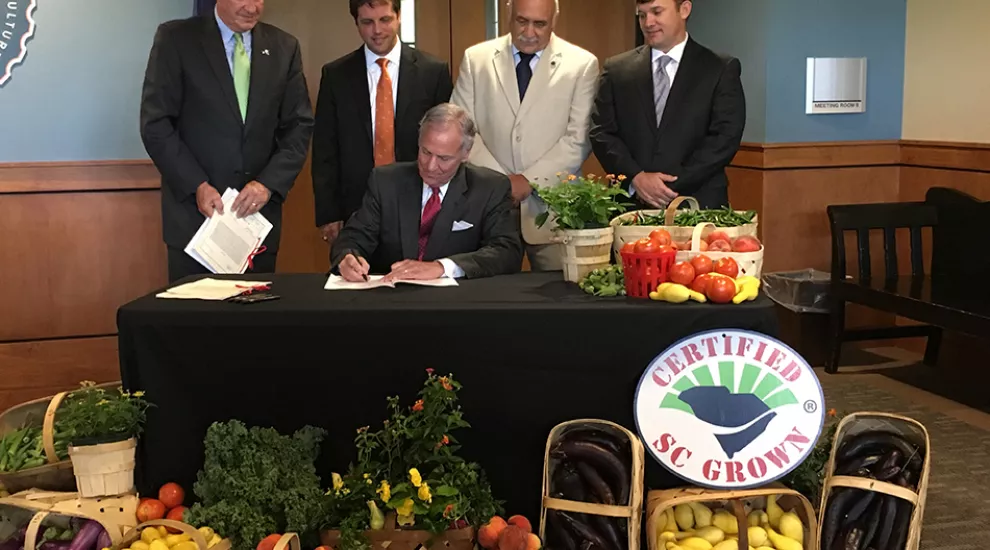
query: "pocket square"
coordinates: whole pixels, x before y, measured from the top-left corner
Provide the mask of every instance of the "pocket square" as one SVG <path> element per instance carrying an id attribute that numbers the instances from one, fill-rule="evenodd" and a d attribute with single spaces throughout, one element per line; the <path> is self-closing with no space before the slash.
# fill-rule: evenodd
<path id="1" fill-rule="evenodd" d="M 463 221 L 456 221 L 453 223 L 452 230 L 454 232 L 461 231 L 469 229 L 473 227 L 473 224 Z"/>

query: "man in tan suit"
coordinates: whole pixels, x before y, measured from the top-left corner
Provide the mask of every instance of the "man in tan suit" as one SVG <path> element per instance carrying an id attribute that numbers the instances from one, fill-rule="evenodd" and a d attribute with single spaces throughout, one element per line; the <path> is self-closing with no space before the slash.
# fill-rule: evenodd
<path id="1" fill-rule="evenodd" d="M 471 163 L 493 169 L 509 176 L 512 184 L 512 196 L 521 209 L 521 229 L 532 269 L 538 271 L 561 270 L 559 246 L 551 244 L 551 223 L 539 229 L 533 220 L 547 208 L 532 191 L 530 181 L 542 186 L 557 184 L 557 173 L 577 174 L 590 152 L 589 127 L 599 72 L 598 60 L 594 55 L 556 36 L 553 32 L 559 10 L 557 0 L 511 0 L 511 34 L 470 47 L 465 53 L 451 101 L 467 110 L 476 121 L 479 133 L 469 159 Z"/>

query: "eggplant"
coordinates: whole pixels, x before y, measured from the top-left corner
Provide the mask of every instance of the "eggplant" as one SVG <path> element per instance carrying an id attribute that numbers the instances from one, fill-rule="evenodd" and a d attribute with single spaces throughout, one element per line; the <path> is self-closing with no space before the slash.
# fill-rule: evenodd
<path id="1" fill-rule="evenodd" d="M 894 497 L 889 497 L 896 501 L 897 516 L 894 523 L 890 540 L 890 544 L 887 548 L 891 550 L 904 550 L 909 532 L 911 521 L 913 514 L 913 506 L 910 502 Z"/>
<path id="2" fill-rule="evenodd" d="M 853 473 L 854 477 L 859 477 L 872 479 L 874 476 L 872 472 L 867 468 L 862 468 Z"/>
<path id="3" fill-rule="evenodd" d="M 586 485 L 597 498 L 598 502 L 609 505 L 615 505 L 615 500 L 614 495 L 606 482 L 599 474 L 595 468 L 584 462 L 577 462 L 575 465 L 581 477 L 584 481 Z"/>
<path id="4" fill-rule="evenodd" d="M 578 543 L 572 535 L 570 531 L 564 526 L 563 522 L 559 517 L 556 510 L 547 510 L 547 516 L 548 526 L 550 529 L 547 535 L 546 545 L 549 550 L 579 550 Z"/>
<path id="5" fill-rule="evenodd" d="M 883 457 L 881 454 L 869 454 L 853 458 L 841 464 L 840 467 L 836 468 L 835 475 L 849 475 L 863 468 L 869 468 L 880 462 Z"/>
<path id="6" fill-rule="evenodd" d="M 99 535 L 103 528 L 99 523 L 93 520 L 88 520 L 78 532 L 69 545 L 65 550 L 92 550 L 97 541 Z"/>
<path id="7" fill-rule="evenodd" d="M 842 550 L 862 550 L 862 546 L 864 533 L 863 529 L 859 527 L 851 527 L 845 535 L 842 541 Z"/>
<path id="8" fill-rule="evenodd" d="M 855 500 L 846 512 L 842 521 L 842 525 L 845 529 L 858 523 L 859 519 L 863 516 L 866 510 L 873 501 L 877 497 L 878 493 L 871 491 L 862 491 L 862 496 Z"/>
<path id="9" fill-rule="evenodd" d="M 839 531 L 841 520 L 846 510 L 851 504 L 860 491 L 846 488 L 848 489 L 835 489 L 826 504 L 826 508 L 822 523 L 822 543 L 821 548 L 825 550 L 831 550 L 833 543 Z"/>
<path id="10" fill-rule="evenodd" d="M 885 502 L 884 498 L 874 500 L 866 514 L 864 521 L 864 525 L 865 531 L 863 539 L 863 547 L 869 547 L 874 538 L 881 520 Z"/>
<path id="11" fill-rule="evenodd" d="M 594 529 L 585 523 L 580 521 L 574 516 L 566 512 L 558 512 L 557 514 L 572 531 L 583 541 L 582 548 L 586 543 L 590 543 L 602 550 L 607 550 L 607 545 Z"/>
<path id="12" fill-rule="evenodd" d="M 615 524 L 610 521 L 612 518 L 606 516 L 594 515 L 592 518 L 597 529 L 598 533 L 602 534 L 608 545 L 605 550 L 621 550 L 627 546 L 623 541 L 624 539 L 616 528 Z"/>
<path id="13" fill-rule="evenodd" d="M 112 545 L 112 541 L 109 534 L 106 529 L 102 529 L 98 537 L 97 542 L 96 550 L 101 550 L 105 548 L 110 548 Z"/>
<path id="14" fill-rule="evenodd" d="M 902 469 L 901 473 L 896 479 L 895 483 L 905 488 L 914 489 L 914 473 L 907 469 Z"/>
<path id="15" fill-rule="evenodd" d="M 896 466 L 881 470 L 876 474 L 875 479 L 882 481 L 889 481 L 895 477 L 899 475 L 902 470 L 902 466 Z"/>
<path id="16" fill-rule="evenodd" d="M 904 457 L 908 457 L 909 464 L 913 463 L 915 467 L 920 468 L 921 464 L 920 449 L 907 441 L 899 435 L 891 432 L 880 431 L 878 432 L 865 432 L 854 437 L 841 446 L 836 456 L 838 463 L 844 463 L 853 458 L 878 451 L 884 451 L 894 448 L 898 449 Z"/>
<path id="17" fill-rule="evenodd" d="M 614 454 L 602 446 L 584 441 L 566 441 L 556 446 L 551 454 L 556 457 L 586 462 L 595 466 L 599 472 L 604 472 L 605 476 L 611 480 L 613 492 L 616 496 L 616 502 L 620 505 L 627 505 L 629 500 L 630 480 L 628 467 Z"/>
<path id="18" fill-rule="evenodd" d="M 564 499 L 582 502 L 589 502 L 588 493 L 580 475 L 571 463 L 565 462 L 559 465 L 554 473 L 552 488 L 553 491 L 561 493 Z"/>
<path id="19" fill-rule="evenodd" d="M 624 438 L 620 438 L 612 434 L 597 427 L 588 426 L 570 429 L 562 438 L 567 441 L 578 440 L 597 444 L 609 450 L 615 454 L 626 456 L 630 454 L 630 442 Z"/>
<path id="20" fill-rule="evenodd" d="M 898 515 L 897 502 L 898 498 L 890 495 L 884 495 L 882 500 L 883 510 L 880 524 L 877 529 L 876 536 L 873 542 L 873 546 L 884 550 L 888 550 L 893 528 L 895 524 L 895 519 Z"/>
<path id="21" fill-rule="evenodd" d="M 48 541 L 40 545 L 39 550 L 70 550 L 72 542 L 68 541 Z M 102 550 L 103 548 L 107 548 L 110 546 L 99 546 L 96 550 Z"/>

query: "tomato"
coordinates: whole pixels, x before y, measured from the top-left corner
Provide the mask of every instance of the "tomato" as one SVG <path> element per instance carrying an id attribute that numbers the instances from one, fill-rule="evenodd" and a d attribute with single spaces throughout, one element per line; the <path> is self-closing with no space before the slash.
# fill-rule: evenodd
<path id="1" fill-rule="evenodd" d="M 658 247 L 657 252 L 662 254 L 665 253 L 671 253 L 676 254 L 677 249 L 670 245 L 662 245 Z"/>
<path id="2" fill-rule="evenodd" d="M 620 253 L 635 253 L 636 242 L 632 241 L 624 243 L 620 250 Z"/>
<path id="3" fill-rule="evenodd" d="M 137 509 L 136 516 L 139 523 L 143 523 L 152 520 L 156 520 L 164 518 L 166 514 L 166 507 L 162 502 L 156 499 L 148 499 L 140 503 Z"/>
<path id="4" fill-rule="evenodd" d="M 654 241 L 648 238 L 643 238 L 638 240 L 637 239 L 634 249 L 635 253 L 643 254 L 648 253 L 654 253 L 658 251 L 660 245 Z"/>
<path id="5" fill-rule="evenodd" d="M 672 240 L 670 233 L 664 229 L 656 229 L 651 232 L 649 236 L 650 239 L 655 241 L 661 245 L 667 245 L 671 244 Z"/>
<path id="6" fill-rule="evenodd" d="M 736 291 L 736 286 L 734 281 L 725 277 L 714 277 L 709 281 L 706 295 L 713 303 L 725 304 L 731 302 L 735 295 Z"/>
<path id="7" fill-rule="evenodd" d="M 690 285 L 691 290 L 698 292 L 704 295 L 707 295 L 708 284 L 713 276 L 709 273 L 698 275 Z"/>
<path id="8" fill-rule="evenodd" d="M 273 550 L 277 544 L 281 539 L 282 535 L 277 534 L 273 534 L 268 536 L 259 543 L 256 550 Z"/>
<path id="9" fill-rule="evenodd" d="M 738 276 L 739 270 L 737 262 L 732 257 L 723 257 L 716 261 L 713 266 L 714 272 L 730 277 L 734 279 Z"/>
<path id="10" fill-rule="evenodd" d="M 709 234 L 705 239 L 710 244 L 716 241 L 721 240 L 728 242 L 731 242 L 731 240 L 726 232 L 720 230 L 716 230 Z"/>
<path id="11" fill-rule="evenodd" d="M 167 483 L 159 489 L 158 500 L 160 501 L 165 505 L 168 510 L 182 505 L 185 497 L 183 488 L 176 483 Z"/>
<path id="12" fill-rule="evenodd" d="M 695 271 L 693 266 L 688 262 L 680 262 L 673 265 L 668 273 L 670 282 L 688 286 L 695 280 Z"/>
<path id="13" fill-rule="evenodd" d="M 713 261 L 707 256 L 702 254 L 694 257 L 691 261 L 691 263 L 694 268 L 697 275 L 701 275 L 709 273 L 713 270 Z"/>
<path id="14" fill-rule="evenodd" d="M 166 516 L 166 519 L 172 520 L 180 522 L 184 522 L 184 513 L 186 512 L 187 508 L 183 506 L 178 506 L 171 509 Z M 173 534 L 177 534 L 181 532 L 180 530 L 171 528 L 167 528 L 169 532 Z"/>

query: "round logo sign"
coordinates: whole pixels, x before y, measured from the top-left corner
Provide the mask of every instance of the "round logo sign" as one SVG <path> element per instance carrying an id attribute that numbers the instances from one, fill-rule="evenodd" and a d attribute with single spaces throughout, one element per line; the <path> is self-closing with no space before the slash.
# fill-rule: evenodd
<path id="1" fill-rule="evenodd" d="M 824 422 L 824 398 L 820 383 L 809 364 L 791 348 L 769 336 L 747 331 L 721 330 L 697 334 L 673 345 L 650 363 L 638 385 L 634 403 L 637 429 L 650 453 L 667 469 L 692 484 L 713 489 L 739 489 L 765 485 L 782 477 L 803 462 L 814 449 Z"/>
<path id="2" fill-rule="evenodd" d="M 4 17 L 0 25 L 0 86 L 4 85 L 11 77 L 14 67 L 23 61 L 27 51 L 27 43 L 33 35 L 35 30 L 35 22 L 33 15 L 38 0 L 1 0 L 0 5 L 0 16 Z"/>

